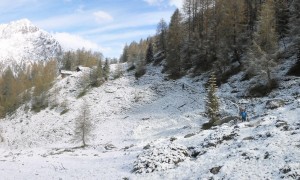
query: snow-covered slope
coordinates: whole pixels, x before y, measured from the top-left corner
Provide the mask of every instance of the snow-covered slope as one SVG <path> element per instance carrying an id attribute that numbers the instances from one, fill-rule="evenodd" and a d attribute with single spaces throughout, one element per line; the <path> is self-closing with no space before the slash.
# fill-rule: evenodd
<path id="1" fill-rule="evenodd" d="M 19 65 L 31 63 L 38 61 L 43 61 L 48 60 L 57 56 L 61 52 L 61 48 L 59 44 L 50 34 L 45 31 L 40 29 L 32 24 L 29 20 L 25 19 L 21 19 L 23 20 L 14 21 L 7 24 L 0 24 L 0 64 L 5 67 L 13 65 L 14 66 Z"/>
<path id="2" fill-rule="evenodd" d="M 80 77 L 84 76 L 85 72 L 76 72 L 72 75 L 63 79 L 58 78 L 51 91 L 52 95 L 49 108 L 37 113 L 30 112 L 25 104 L 15 114 L 0 121 L 0 169 L 1 177 L 5 179 L 131 179 L 262 179 L 300 179 L 300 101 L 299 78 L 281 82 L 279 90 L 264 98 L 237 99 L 234 94 L 230 93 L 239 82 L 241 74 L 236 75 L 229 80 L 231 84 L 225 84 L 219 88 L 219 95 L 222 101 L 222 112 L 228 116 L 233 116 L 237 115 L 236 103 L 246 106 L 251 122 L 239 122 L 236 126 L 232 121 L 208 130 L 201 130 L 202 124 L 208 120 L 203 114 L 205 93 L 204 83 L 207 77 L 185 78 L 175 81 L 165 81 L 159 67 L 148 67 L 147 74 L 138 80 L 130 73 L 116 80 L 110 80 L 98 88 L 91 89 L 86 95 L 81 98 L 77 99 L 78 94 L 82 91 Z M 87 143 L 87 148 L 76 148 L 79 144 L 73 142 L 75 122 L 84 101 L 88 104 L 94 126 L 93 135 Z M 277 99 L 280 103 L 276 105 Z"/>

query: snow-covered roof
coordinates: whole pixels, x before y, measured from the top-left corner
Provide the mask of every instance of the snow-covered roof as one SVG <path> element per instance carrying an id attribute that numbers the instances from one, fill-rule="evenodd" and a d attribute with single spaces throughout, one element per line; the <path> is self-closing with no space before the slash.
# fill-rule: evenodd
<path id="1" fill-rule="evenodd" d="M 60 72 L 61 74 L 70 75 L 74 74 L 76 72 L 72 71 L 62 70 Z"/>

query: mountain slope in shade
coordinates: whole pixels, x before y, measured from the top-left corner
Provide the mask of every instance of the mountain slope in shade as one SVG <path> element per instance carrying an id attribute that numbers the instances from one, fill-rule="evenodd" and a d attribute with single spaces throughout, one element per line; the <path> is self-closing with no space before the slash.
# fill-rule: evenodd
<path id="1" fill-rule="evenodd" d="M 33 25 L 30 21 L 26 19 L 21 19 L 23 20 L 14 21 L 7 24 L 0 24 L 0 63 L 2 66 L 1 70 L 3 71 L 6 67 L 10 66 L 14 69 L 21 65 L 26 64 L 32 63 L 40 61 L 46 61 L 55 57 L 61 53 L 61 47 L 59 43 L 53 38 L 51 34 Z"/>

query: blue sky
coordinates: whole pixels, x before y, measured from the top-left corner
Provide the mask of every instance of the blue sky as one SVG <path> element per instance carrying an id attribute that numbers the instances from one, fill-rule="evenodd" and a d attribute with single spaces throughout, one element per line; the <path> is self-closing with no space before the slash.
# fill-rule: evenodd
<path id="1" fill-rule="evenodd" d="M 0 0 L 0 22 L 1 24 L 20 19 L 27 18 L 40 28 L 52 33 L 55 38 L 57 38 L 66 49 L 70 48 L 75 49 L 83 47 L 101 52 L 107 57 L 119 57 L 125 44 L 134 41 L 138 41 L 142 38 L 146 38 L 150 35 L 155 34 L 157 24 L 161 18 L 164 18 L 168 23 L 172 14 L 177 7 L 180 8 L 183 0 Z"/>

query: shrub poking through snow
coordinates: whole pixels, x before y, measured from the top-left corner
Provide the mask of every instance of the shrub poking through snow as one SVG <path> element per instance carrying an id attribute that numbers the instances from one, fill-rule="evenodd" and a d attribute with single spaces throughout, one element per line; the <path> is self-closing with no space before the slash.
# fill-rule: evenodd
<path id="1" fill-rule="evenodd" d="M 172 143 L 172 144 L 162 146 L 158 147 L 152 147 L 149 149 L 145 150 L 142 154 L 138 155 L 137 159 L 134 163 L 134 170 L 132 170 L 136 173 L 150 173 L 156 171 L 163 171 L 168 169 L 175 168 L 177 164 L 183 161 L 189 156 L 188 151 L 186 147 Z"/>

